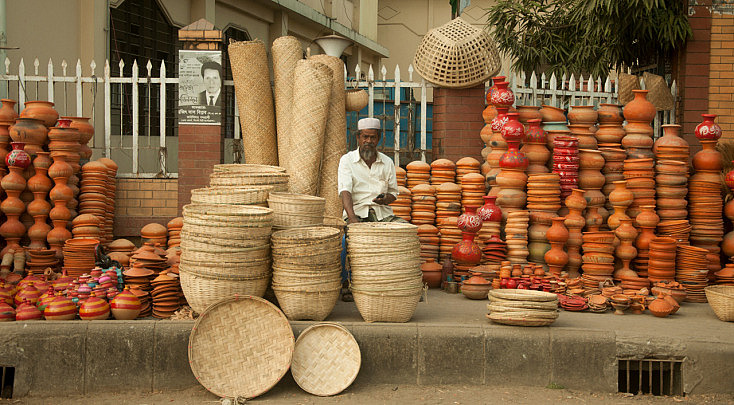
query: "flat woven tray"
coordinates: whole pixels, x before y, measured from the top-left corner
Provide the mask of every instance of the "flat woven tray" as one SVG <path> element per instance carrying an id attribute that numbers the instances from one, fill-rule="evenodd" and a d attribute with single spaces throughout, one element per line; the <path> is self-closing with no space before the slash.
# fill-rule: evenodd
<path id="1" fill-rule="evenodd" d="M 286 373 L 291 363 L 294 347 L 294 336 L 287 318 L 277 307 L 263 299 L 250 296 L 235 296 L 220 301 L 207 308 L 197 320 L 190 335 L 188 351 L 190 366 L 195 377 L 207 390 L 221 397 L 238 398 L 252 398 L 263 394 L 275 385 Z"/>
<path id="2" fill-rule="evenodd" d="M 304 390 L 314 395 L 327 396 L 338 394 L 351 385 L 358 373 L 361 365 L 361 356 L 360 349 L 356 341 L 349 331 L 340 325 L 332 323 L 321 323 L 309 327 L 302 332 L 296 341 L 291 370 L 294 380 Z"/>

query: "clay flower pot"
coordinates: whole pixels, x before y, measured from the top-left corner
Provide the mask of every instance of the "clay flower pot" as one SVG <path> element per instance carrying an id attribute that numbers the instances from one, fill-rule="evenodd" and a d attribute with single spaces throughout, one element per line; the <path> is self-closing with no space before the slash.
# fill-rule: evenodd
<path id="1" fill-rule="evenodd" d="M 59 117 L 58 112 L 53 108 L 54 104 L 52 102 L 36 100 L 37 101 L 29 101 L 25 102 L 25 109 L 20 114 L 20 118 L 31 118 L 39 120 L 47 127 L 50 127 L 55 125 Z"/>
<path id="2" fill-rule="evenodd" d="M 495 82 L 496 90 L 490 94 L 490 103 L 494 105 L 497 108 L 501 107 L 505 107 L 509 108 L 514 104 L 515 100 L 514 94 L 508 87 L 510 82 L 503 81 L 501 82 Z"/>
<path id="3" fill-rule="evenodd" d="M 716 115 L 714 114 L 702 114 L 703 122 L 697 125 L 695 129 L 695 136 L 700 140 L 718 140 L 722 135 L 722 131 L 720 126 L 714 122 Z"/>
<path id="4" fill-rule="evenodd" d="M 555 122 L 561 122 L 566 123 L 566 116 L 563 109 L 547 105 L 542 105 L 542 107 L 540 110 L 541 118 L 544 123 Z"/>
<path id="5" fill-rule="evenodd" d="M 18 119 L 18 114 L 15 110 L 16 101 L 11 99 L 0 99 L 0 102 L 2 102 L 2 108 L 0 108 L 0 121 L 14 122 L 17 117 Z"/>

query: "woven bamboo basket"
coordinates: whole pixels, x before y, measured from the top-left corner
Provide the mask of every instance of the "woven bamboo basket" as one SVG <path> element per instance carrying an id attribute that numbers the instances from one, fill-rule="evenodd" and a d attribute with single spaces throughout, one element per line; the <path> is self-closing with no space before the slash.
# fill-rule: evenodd
<path id="1" fill-rule="evenodd" d="M 324 216 L 323 226 L 329 226 L 340 230 L 342 234 L 346 229 L 346 222 L 340 217 L 342 216 L 330 216 L 326 215 L 328 216 Z"/>
<path id="2" fill-rule="evenodd" d="M 272 285 L 280 287 L 296 288 L 304 291 L 311 290 L 321 290 L 335 288 L 341 286 L 341 276 L 340 271 L 333 271 L 329 273 L 313 274 L 306 277 L 302 274 L 288 273 L 292 275 L 284 275 L 282 271 L 273 270 Z"/>
<path id="3" fill-rule="evenodd" d="M 245 248 L 250 248 L 261 245 L 268 242 L 269 236 L 258 238 L 247 238 L 234 240 L 230 238 L 218 238 L 209 233 L 205 234 L 199 233 L 192 233 L 182 230 L 180 234 L 182 241 L 180 246 L 184 249 L 189 249 L 206 252 L 212 252 L 219 251 L 220 247 L 231 247 L 233 252 L 238 252 Z M 206 248 L 207 244 L 212 245 L 211 249 Z"/>
<path id="4" fill-rule="evenodd" d="M 299 40 L 292 36 L 283 36 L 274 40 L 271 49 L 273 61 L 274 87 L 275 100 L 276 122 L 278 137 L 278 153 L 280 162 L 284 162 L 288 157 L 288 150 L 294 146 L 291 143 L 292 137 L 291 133 L 292 121 L 292 110 L 294 78 L 294 73 L 297 62 L 303 58 L 303 51 Z"/>
<path id="5" fill-rule="evenodd" d="M 350 89 L 346 91 L 345 98 L 345 107 L 346 111 L 355 112 L 360 111 L 368 105 L 369 99 L 368 93 L 362 89 Z"/>
<path id="6" fill-rule="evenodd" d="M 361 290 L 353 285 L 352 290 L 354 300 L 361 315 L 366 322 L 407 322 L 412 318 L 424 288 L 418 288 L 403 290 L 397 290 L 390 292 L 377 292 L 366 290 Z"/>
<path id="7" fill-rule="evenodd" d="M 288 192 L 289 175 L 286 173 L 242 173 L 220 172 L 215 172 L 210 175 L 210 186 L 241 187 L 245 186 L 249 188 L 263 186 L 271 186 L 273 191 Z"/>
<path id="8" fill-rule="evenodd" d="M 229 298 L 235 295 L 250 295 L 259 297 L 263 296 L 266 290 L 270 279 L 269 275 L 258 278 L 248 279 L 229 278 L 224 276 L 216 277 L 199 275 L 182 267 L 183 268 L 179 268 L 180 281 L 182 290 L 189 304 L 196 312 L 201 313 L 209 306 L 223 299 Z"/>
<path id="9" fill-rule="evenodd" d="M 300 227 L 309 227 L 322 225 L 325 206 L 325 201 L 323 198 L 302 194 L 272 192 L 268 198 L 268 206 L 274 211 L 274 227 L 281 229 Z"/>
<path id="10" fill-rule="evenodd" d="M 620 73 L 618 77 L 619 86 L 618 89 L 618 103 L 624 105 L 633 100 L 634 98 L 634 94 L 631 90 L 638 90 L 641 88 L 639 78 L 638 76 L 632 75 L 625 73 Z"/>
<path id="11" fill-rule="evenodd" d="M 222 217 L 234 221 L 244 221 L 248 222 L 261 221 L 268 221 L 272 216 L 272 210 L 268 208 L 262 207 L 209 204 L 188 204 L 183 207 L 184 220 L 188 213 L 211 216 L 214 220 L 217 217 Z"/>
<path id="12" fill-rule="evenodd" d="M 282 255 L 278 253 L 272 254 L 274 265 L 284 268 L 291 268 L 294 266 L 302 266 L 300 267 L 309 266 L 314 267 L 325 266 L 329 266 L 335 263 L 340 264 L 340 258 L 341 250 L 334 250 L 318 254 L 304 255 L 300 256 L 296 255 Z"/>
<path id="13" fill-rule="evenodd" d="M 191 191 L 191 203 L 200 204 L 222 204 L 245 205 L 262 205 L 267 206 L 267 201 L 268 191 L 263 189 L 253 188 L 207 187 L 208 188 L 195 189 Z"/>
<path id="14" fill-rule="evenodd" d="M 259 263 L 245 263 L 241 264 L 233 263 L 219 263 L 205 262 L 187 261 L 181 260 L 179 267 L 183 267 L 190 272 L 203 277 L 229 277 L 247 279 L 259 278 L 263 277 L 270 276 L 272 272 L 270 262 L 266 261 Z"/>
<path id="15" fill-rule="evenodd" d="M 665 80 L 662 76 L 657 75 L 647 72 L 643 72 L 643 78 L 646 88 L 649 92 L 646 98 L 656 107 L 657 111 L 669 110 L 673 109 L 675 100 Z"/>
<path id="16" fill-rule="evenodd" d="M 263 244 L 252 243 L 252 245 L 243 247 L 241 246 L 234 246 L 230 243 L 220 245 L 212 243 L 207 239 L 200 240 L 182 234 L 182 238 L 180 248 L 183 250 L 219 255 L 231 255 L 235 256 L 244 254 L 243 252 L 247 249 L 255 248 Z"/>
<path id="17" fill-rule="evenodd" d="M 273 285 L 273 290 L 278 300 L 278 304 L 288 319 L 292 321 L 301 320 L 305 320 L 322 321 L 328 317 L 332 311 L 339 297 L 340 291 L 340 287 L 336 287 L 329 291 L 320 291 L 308 292 L 297 289 L 280 288 Z"/>
<path id="18" fill-rule="evenodd" d="M 706 297 L 710 306 L 716 315 L 721 321 L 730 322 L 734 322 L 734 286 L 714 285 L 705 288 Z"/>
<path id="19" fill-rule="evenodd" d="M 225 253 L 219 252 L 215 253 L 198 251 L 189 249 L 181 249 L 181 259 L 193 261 L 211 262 L 236 263 L 244 263 L 252 261 L 257 261 L 271 257 L 270 245 L 260 245 L 250 248 L 241 249 L 241 251 L 232 253 Z"/>
<path id="20" fill-rule="evenodd" d="M 279 166 L 256 164 L 218 164 L 213 166 L 213 172 L 234 173 L 245 173 L 249 174 L 262 173 L 285 173 L 285 168 Z"/>
<path id="21" fill-rule="evenodd" d="M 246 162 L 254 164 L 277 165 L 278 161 L 274 105 L 266 49 L 263 42 L 256 40 L 229 43 L 228 50 L 231 68 L 239 108 L 244 152 Z"/>
<path id="22" fill-rule="evenodd" d="M 423 38 L 417 50 L 413 60 L 413 65 L 416 70 L 425 80 L 442 87 L 457 88 L 471 87 L 483 83 L 498 72 L 501 66 L 501 59 L 494 43 L 486 31 L 475 27 L 459 17 L 443 25 L 430 30 Z"/>

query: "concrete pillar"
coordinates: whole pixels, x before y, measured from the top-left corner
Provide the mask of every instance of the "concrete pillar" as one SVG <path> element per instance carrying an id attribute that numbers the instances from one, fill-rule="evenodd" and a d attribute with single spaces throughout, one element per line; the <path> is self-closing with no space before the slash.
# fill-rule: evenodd
<path id="1" fill-rule="evenodd" d="M 196 20 L 204 19 L 213 23 L 216 24 L 215 7 L 215 0 L 191 0 L 190 9 L 190 15 L 191 21 L 198 21 Z"/>
<path id="2" fill-rule="evenodd" d="M 205 125 L 180 123 L 178 134 L 178 212 L 181 213 L 182 207 L 190 202 L 191 189 L 206 187 L 209 183 L 209 177 L 214 165 L 223 162 L 223 141 L 221 125 Z M 178 31 L 183 50 L 221 50 L 223 36 L 222 31 L 214 29 L 213 24 L 207 21 L 200 20 Z"/>
<path id="3" fill-rule="evenodd" d="M 432 152 L 434 159 L 445 158 L 454 161 L 467 156 L 473 157 L 482 162 L 481 151 L 484 146 L 479 135 L 484 123 L 482 117 L 482 112 L 485 107 L 484 98 L 484 84 L 475 87 L 464 89 L 437 88 L 434 90 Z"/>

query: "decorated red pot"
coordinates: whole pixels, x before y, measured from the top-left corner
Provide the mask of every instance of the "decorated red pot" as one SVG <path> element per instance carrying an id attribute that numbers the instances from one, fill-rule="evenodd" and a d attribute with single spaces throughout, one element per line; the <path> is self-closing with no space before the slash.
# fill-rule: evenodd
<path id="1" fill-rule="evenodd" d="M 492 78 L 493 85 L 489 88 L 487 93 L 486 96 L 486 100 L 488 104 L 492 104 L 491 99 L 492 94 L 497 91 L 497 83 L 500 82 L 505 82 L 506 76 L 497 76 Z"/>
<path id="2" fill-rule="evenodd" d="M 465 212 L 459 216 L 457 222 L 457 227 L 463 232 L 477 233 L 481 229 L 482 225 L 482 220 L 477 213 L 477 206 L 465 206 Z"/>
<path id="3" fill-rule="evenodd" d="M 508 87 L 510 82 L 503 81 L 495 83 L 496 87 L 496 90 L 490 94 L 490 103 L 497 107 L 510 107 L 514 104 L 515 100 L 514 94 Z"/>
<path id="4" fill-rule="evenodd" d="M 539 143 L 546 144 L 547 139 L 545 133 L 541 127 L 541 119 L 532 119 L 528 121 L 528 127 L 525 133 L 525 137 L 524 142 L 529 143 Z"/>
<path id="5" fill-rule="evenodd" d="M 503 169 L 508 169 L 523 170 L 527 168 L 529 163 L 527 158 L 518 148 L 518 143 L 513 141 L 508 143 L 508 150 L 504 153 L 500 159 L 499 166 Z"/>
<path id="6" fill-rule="evenodd" d="M 734 169 L 727 173 L 725 177 L 725 181 L 727 185 L 730 189 L 734 191 Z M 731 162 L 734 163 L 734 161 Z"/>
<path id="7" fill-rule="evenodd" d="M 62 296 L 57 296 L 47 306 L 44 311 L 44 315 L 47 320 L 71 320 L 75 319 L 77 312 L 77 306 L 70 298 Z"/>
<path id="8" fill-rule="evenodd" d="M 16 321 L 23 321 L 42 320 L 42 314 L 35 305 L 31 304 L 27 300 L 17 307 L 16 312 Z"/>
<path id="9" fill-rule="evenodd" d="M 714 114 L 702 114 L 703 122 L 697 125 L 694 132 L 696 137 L 700 140 L 718 140 L 722 135 L 722 131 L 720 126 L 714 122 L 716 115 Z"/>
<path id="10" fill-rule="evenodd" d="M 508 142 L 515 142 L 519 143 L 523 141 L 525 137 L 525 130 L 523 124 L 519 120 L 519 113 L 507 113 L 507 122 L 503 126 L 501 132 L 504 139 Z"/>
<path id="11" fill-rule="evenodd" d="M 501 132 L 502 128 L 508 121 L 507 115 L 510 108 L 504 107 L 497 107 L 497 111 L 498 113 L 496 117 L 491 121 L 490 125 L 493 132 Z"/>
<path id="12" fill-rule="evenodd" d="M 82 320 L 104 320 L 109 318 L 110 312 L 110 306 L 104 299 L 97 297 L 90 297 L 84 301 L 79 310 L 79 315 Z"/>
<path id="13" fill-rule="evenodd" d="M 5 162 L 7 166 L 14 166 L 19 167 L 23 169 L 27 168 L 31 163 L 31 159 L 28 153 L 24 151 L 25 144 L 21 142 L 11 142 L 12 150 L 6 155 Z"/>
<path id="14" fill-rule="evenodd" d="M 141 311 L 142 305 L 139 299 L 126 288 L 126 289 L 115 296 L 110 303 L 111 312 L 115 319 L 120 320 L 132 320 L 137 318 Z"/>
<path id="15" fill-rule="evenodd" d="M 462 232 L 462 241 L 455 245 L 452 250 L 452 257 L 456 262 L 458 264 L 464 266 L 477 266 L 481 260 L 482 252 L 478 245 L 474 241 L 475 233 Z"/>
<path id="16" fill-rule="evenodd" d="M 15 309 L 4 301 L 0 301 L 0 322 L 7 322 L 16 320 L 16 314 Z"/>
<path id="17" fill-rule="evenodd" d="M 500 222 L 502 218 L 502 213 L 500 208 L 496 204 L 497 196 L 483 196 L 485 204 L 477 210 L 477 213 L 483 222 Z"/>

